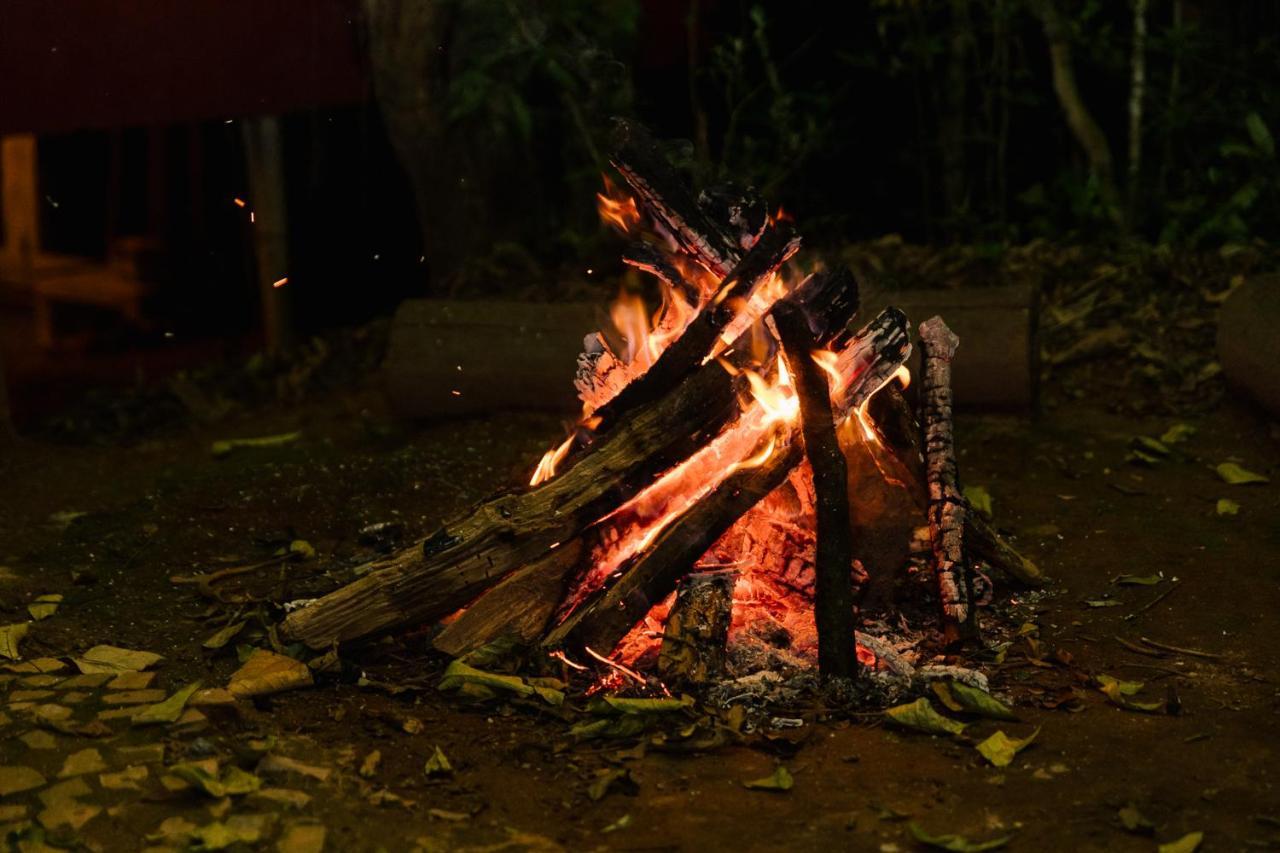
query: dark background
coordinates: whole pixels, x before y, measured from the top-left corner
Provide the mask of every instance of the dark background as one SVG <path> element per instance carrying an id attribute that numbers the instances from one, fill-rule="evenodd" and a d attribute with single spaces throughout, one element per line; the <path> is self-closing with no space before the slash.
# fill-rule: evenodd
<path id="1" fill-rule="evenodd" d="M 499 0 L 117 3 L 9 3 L 0 10 L 0 131 L 38 133 L 44 249 L 101 258 L 121 235 L 147 234 L 159 245 L 141 271 L 154 284 L 146 301 L 151 333 L 121 331 L 114 347 L 162 346 L 159 330 L 191 338 L 254 336 L 260 324 L 241 121 L 251 116 L 280 115 L 288 205 L 289 291 L 295 328 L 303 334 L 368 320 L 410 295 L 561 297 L 581 294 L 588 266 L 600 277 L 616 270 L 617 242 L 598 224 L 593 202 L 605 164 L 611 115 L 634 115 L 677 143 L 671 152 L 699 185 L 728 180 L 755 185 L 798 218 L 811 245 L 832 246 L 896 232 L 912 243 L 965 243 L 996 255 L 1030 239 L 1111 244 L 1137 242 L 1204 251 L 1276 238 L 1280 179 L 1271 132 L 1280 124 L 1280 7 L 1271 1 L 1146 3 L 1140 162 L 1128 158 L 1135 35 L 1135 3 L 1072 0 L 752 2 L 677 0 L 503 2 Z M 1047 15 L 1056 16 L 1081 103 L 1105 138 L 1110 173 L 1076 140 L 1055 89 Z"/>

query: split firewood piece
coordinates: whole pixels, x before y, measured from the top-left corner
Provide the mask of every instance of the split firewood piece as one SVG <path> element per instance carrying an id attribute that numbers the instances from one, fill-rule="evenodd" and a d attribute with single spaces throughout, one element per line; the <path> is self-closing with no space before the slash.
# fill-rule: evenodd
<path id="1" fill-rule="evenodd" d="M 700 303 L 701 295 L 697 287 L 686 279 L 672 263 L 665 253 L 650 243 L 636 242 L 625 249 L 622 258 L 624 263 L 654 276 L 663 282 L 673 291 L 682 295 L 689 304 L 696 307 Z"/>
<path id="2" fill-rule="evenodd" d="M 653 605 L 663 600 L 717 538 L 767 494 L 782 483 L 803 457 L 799 430 L 793 427 L 775 440 L 774 450 L 757 466 L 736 471 L 690 509 L 670 523 L 647 549 L 620 570 L 618 580 L 580 605 L 544 639 L 543 646 L 550 648 L 566 645 L 588 647 L 603 654 L 611 651 Z M 876 352 L 856 352 L 840 362 L 864 365 L 843 392 L 837 411 L 849 411 L 863 404 L 908 357 L 910 350 L 903 315 L 888 309 L 854 337 L 848 347 Z M 894 332 L 891 327 L 895 318 L 901 326 Z"/>
<path id="3" fill-rule="evenodd" d="M 540 558 L 557 543 L 564 543 L 646 486 L 660 473 L 692 454 L 738 416 L 741 383 L 714 363 L 704 366 L 663 399 L 634 413 L 585 452 L 565 460 L 569 468 L 535 488 L 501 493 L 448 522 L 432 536 L 371 565 L 369 574 L 291 613 L 281 625 L 282 635 L 318 650 L 386 630 L 439 618 L 459 608 L 512 570 Z"/>
<path id="4" fill-rule="evenodd" d="M 734 589 L 738 576 L 736 570 L 691 573 L 680 580 L 674 604 L 666 620 L 658 662 L 659 677 L 667 684 L 706 684 L 724 673 L 726 660 L 726 646 L 732 615 Z"/>
<path id="5" fill-rule="evenodd" d="M 519 646 L 526 646 L 542 635 L 566 592 L 567 579 L 575 574 L 589 550 L 585 537 L 579 537 L 549 551 L 540 558 L 508 575 L 484 593 L 434 638 L 433 645 L 439 651 L 458 657 L 500 638 L 509 637 Z"/>
<path id="6" fill-rule="evenodd" d="M 874 396 L 869 406 L 869 413 L 895 464 L 894 479 L 902 484 L 922 514 L 928 511 L 928 492 L 924 470 L 921 427 L 910 404 L 903 393 L 893 384 Z M 1041 586 L 1046 579 L 1037 565 L 1018 551 L 980 514 L 967 510 L 965 514 L 964 545 L 971 562 L 976 559 L 1020 584 L 1032 587 Z"/>
<path id="7" fill-rule="evenodd" d="M 742 253 L 733 235 L 696 203 L 684 180 L 669 163 L 658 143 L 643 126 L 620 118 L 615 124 L 611 162 L 634 192 L 650 217 L 681 250 L 690 255 L 718 278 L 725 278 Z"/>
<path id="8" fill-rule="evenodd" d="M 766 231 L 747 254 L 725 277 L 717 291 L 676 340 L 671 343 L 645 372 L 624 387 L 610 401 L 592 413 L 596 422 L 595 435 L 605 433 L 630 412 L 666 394 L 686 376 L 713 355 L 721 335 L 742 309 L 743 300 L 749 300 L 755 289 L 799 249 L 800 239 L 790 223 L 780 223 Z"/>
<path id="9" fill-rule="evenodd" d="M 542 636 L 551 613 L 561 602 L 569 578 L 577 567 L 571 556 L 590 553 L 596 531 L 589 527 L 577 544 L 562 539 L 558 554 L 549 554 L 522 566 L 486 591 L 434 640 L 437 649 L 458 656 L 507 634 L 521 643 L 532 643 Z M 821 339 L 831 341 L 842 340 L 857 307 L 857 285 L 848 270 L 838 269 L 810 276 L 782 301 L 812 317 Z M 907 345 L 905 318 L 898 321 L 899 335 L 892 335 L 883 315 L 865 329 L 850 346 L 860 349 L 880 347 L 895 355 Z M 744 348 L 730 353 L 730 362 L 741 362 L 750 356 Z M 700 369 L 720 369 L 718 365 L 712 364 Z M 865 359 L 869 364 L 873 358 L 868 354 Z"/>
<path id="10" fill-rule="evenodd" d="M 935 570 L 943 613 L 944 631 L 951 642 L 971 635 L 976 631 L 975 618 L 971 604 L 969 571 L 964 550 L 964 532 L 967 506 L 959 485 L 954 445 L 953 399 L 950 380 L 951 364 L 960 341 L 940 317 L 934 316 L 919 326 L 923 371 L 921 399 L 922 403 L 926 472 L 929 500 L 928 515 Z"/>
<path id="11" fill-rule="evenodd" d="M 853 546 L 846 460 L 838 439 L 832 412 L 831 392 L 825 372 L 814 360 L 813 353 L 818 346 L 803 315 L 784 306 L 773 317 L 799 399 L 801 429 L 806 456 L 813 471 L 816 514 L 815 603 L 819 672 L 825 678 L 852 678 L 857 672 L 852 571 Z"/>

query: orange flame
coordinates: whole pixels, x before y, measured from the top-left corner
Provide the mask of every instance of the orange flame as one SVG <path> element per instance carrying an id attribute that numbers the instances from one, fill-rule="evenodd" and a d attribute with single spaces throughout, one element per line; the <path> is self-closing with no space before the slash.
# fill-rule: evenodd
<path id="1" fill-rule="evenodd" d="M 563 443 L 550 449 L 544 454 L 534 472 L 530 481 L 530 486 L 536 486 L 554 476 L 559 465 L 567 455 L 574 441 L 574 436 L 570 435 Z"/>
<path id="2" fill-rule="evenodd" d="M 620 230 L 623 234 L 627 234 L 640 222 L 641 216 L 634 198 L 614 185 L 607 175 L 603 176 L 604 192 L 597 193 L 597 209 L 602 219 Z"/>

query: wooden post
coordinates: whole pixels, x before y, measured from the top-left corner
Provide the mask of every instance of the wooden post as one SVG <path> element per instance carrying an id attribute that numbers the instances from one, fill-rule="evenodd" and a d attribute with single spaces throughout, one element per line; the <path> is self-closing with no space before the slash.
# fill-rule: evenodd
<path id="1" fill-rule="evenodd" d="M 281 123 L 278 117 L 266 116 L 244 120 L 243 133 L 249 182 L 257 281 L 259 289 L 266 349 L 275 353 L 289 348 L 292 342 L 292 328 L 289 309 L 288 291 L 286 286 L 289 267 L 287 213 L 283 168 Z"/>

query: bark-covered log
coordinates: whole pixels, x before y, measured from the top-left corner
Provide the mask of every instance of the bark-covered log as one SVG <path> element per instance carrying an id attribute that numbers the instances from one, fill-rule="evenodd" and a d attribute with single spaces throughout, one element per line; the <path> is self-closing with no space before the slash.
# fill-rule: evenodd
<path id="1" fill-rule="evenodd" d="M 571 467 L 537 487 L 498 495 L 450 521 L 426 540 L 373 565 L 371 573 L 290 614 L 280 628 L 285 636 L 317 648 L 440 617 L 462 606 L 513 569 L 541 558 L 555 543 L 564 543 L 648 484 L 657 475 L 700 448 L 738 415 L 738 382 L 714 362 L 703 367 L 663 399 L 634 413 L 586 452 L 565 461 Z"/>
<path id="2" fill-rule="evenodd" d="M 830 390 L 825 373 L 813 360 L 812 352 L 819 348 L 804 317 L 792 310 L 776 312 L 775 320 L 783 350 L 799 397 L 801 428 L 806 456 L 813 471 L 816 510 L 815 603 L 819 672 L 823 677 L 852 678 L 857 670 L 852 572 L 853 547 L 846 461 L 836 434 Z"/>
<path id="3" fill-rule="evenodd" d="M 560 604 L 566 582 L 575 567 L 572 562 L 561 559 L 542 559 L 523 566 L 475 600 L 465 613 L 436 638 L 435 646 L 442 651 L 457 655 L 478 647 L 506 633 L 523 642 L 531 642 L 539 637 L 548 612 Z M 857 285 L 846 269 L 812 275 L 770 312 L 769 317 L 784 304 L 806 317 L 813 334 L 828 344 L 844 338 L 845 328 L 857 309 Z M 890 331 L 893 324 L 880 317 L 866 328 L 852 346 L 868 349 L 882 346 L 890 358 L 901 362 L 906 354 L 894 344 L 905 341 L 905 332 L 897 336 Z M 590 554 L 590 544 L 574 543 L 582 554 Z M 740 360 L 750 355 L 743 350 L 732 353 Z M 687 561 L 686 569 L 702 554 L 701 550 Z M 513 625 L 507 625 L 503 614 L 511 614 Z M 567 549 L 570 543 L 566 542 L 560 547 Z M 589 530 L 584 537 L 595 535 Z M 868 352 L 866 361 L 874 357 Z"/>
<path id="4" fill-rule="evenodd" d="M 658 662 L 659 677 L 668 685 L 685 684 L 705 684 L 722 675 L 725 668 L 727 639 L 732 616 L 733 594 L 738 575 L 737 571 L 692 572 L 679 582 L 675 602 L 666 620 Z"/>
<path id="5" fill-rule="evenodd" d="M 798 429 L 789 430 L 762 465 L 734 472 L 697 504 L 667 526 L 644 552 L 623 567 L 616 582 L 583 603 L 545 637 L 543 645 L 549 648 L 565 645 L 591 648 L 603 654 L 612 649 L 655 603 L 661 602 L 715 540 L 756 503 L 785 480 L 791 469 L 804 457 Z M 898 314 L 887 311 L 861 331 L 848 346 L 860 349 L 881 348 L 875 352 L 856 352 L 842 362 L 864 367 L 844 392 L 837 409 L 845 412 L 862 404 L 909 355 L 903 319 Z M 896 320 L 901 329 L 892 332 Z M 890 362 L 887 370 L 880 362 Z"/>
<path id="6" fill-rule="evenodd" d="M 927 485 L 929 492 L 928 514 L 935 570 L 943 612 L 944 630 L 951 641 L 972 635 L 975 629 L 970 590 L 970 581 L 963 540 L 966 506 L 958 481 L 954 444 L 952 392 L 950 385 L 950 365 L 960 341 L 939 317 L 933 317 L 920 325 L 919 332 L 923 358 L 922 403 Z"/>
<path id="7" fill-rule="evenodd" d="M 698 206 L 684 179 L 671 166 L 656 141 L 644 127 L 620 118 L 615 124 L 614 147 L 611 162 L 627 182 L 650 217 L 677 246 L 718 277 L 724 278 L 738 261 L 741 251 L 733 235 L 715 219 Z"/>

